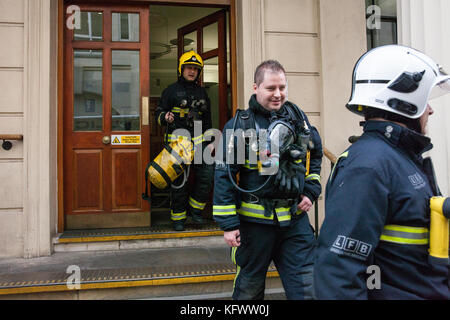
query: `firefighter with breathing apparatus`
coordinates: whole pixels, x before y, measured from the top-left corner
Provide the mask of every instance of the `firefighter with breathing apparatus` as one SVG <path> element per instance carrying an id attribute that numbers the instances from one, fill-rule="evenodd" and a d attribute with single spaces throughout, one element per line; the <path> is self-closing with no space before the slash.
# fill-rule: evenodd
<path id="1" fill-rule="evenodd" d="M 157 158 L 149 165 L 148 174 L 152 183 L 161 189 L 171 186 L 171 218 L 175 231 L 183 231 L 187 215 L 191 215 L 194 223 L 200 224 L 204 222 L 202 214 L 209 196 L 213 183 L 214 165 L 192 162 L 195 153 L 202 153 L 207 146 L 213 151 L 212 143 L 208 145 L 205 141 L 205 135 L 212 126 L 210 100 L 205 89 L 198 82 L 203 66 L 203 61 L 200 55 L 192 51 L 185 53 L 180 57 L 178 67 L 178 80 L 163 91 L 159 104 L 155 112 L 155 116 L 158 124 L 167 128 L 165 136 L 165 148 Z M 194 189 L 189 193 L 187 181 L 190 171 L 194 172 L 195 178 Z M 200 126 L 202 130 L 193 130 Z"/>
<path id="2" fill-rule="evenodd" d="M 315 258 L 314 283 L 316 298 L 322 299 L 450 299 L 448 254 L 449 248 L 448 220 L 450 216 L 450 200 L 441 196 L 430 158 L 423 158 L 422 154 L 432 148 L 431 139 L 425 135 L 428 118 L 434 111 L 427 101 L 450 92 L 450 77 L 436 62 L 422 52 L 403 46 L 389 45 L 375 48 L 364 54 L 357 62 L 354 68 L 352 94 L 347 106 L 349 110 L 365 118 L 362 136 L 340 156 L 331 173 L 326 187 L 325 204 L 325 219 L 321 229 Z"/>
<path id="3" fill-rule="evenodd" d="M 305 113 L 293 103 L 287 101 L 287 86 L 285 70 L 279 62 L 270 59 L 261 63 L 255 71 L 254 92 L 249 102 L 249 109 L 239 110 L 223 129 L 222 147 L 217 148 L 223 152 L 222 157 L 216 156 L 216 164 L 214 184 L 213 211 L 214 218 L 224 232 L 224 239 L 231 248 L 231 258 L 238 270 L 234 284 L 233 299 L 263 299 L 264 289 L 267 270 L 273 259 L 280 275 L 288 299 L 312 299 L 312 265 L 315 240 L 313 231 L 306 213 L 321 194 L 320 175 L 322 152 L 320 137 L 316 129 L 311 126 Z"/>

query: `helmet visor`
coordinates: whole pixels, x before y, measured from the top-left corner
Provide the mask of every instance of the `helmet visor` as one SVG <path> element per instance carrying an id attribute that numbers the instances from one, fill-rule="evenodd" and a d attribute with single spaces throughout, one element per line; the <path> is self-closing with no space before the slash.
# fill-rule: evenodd
<path id="1" fill-rule="evenodd" d="M 441 66 L 437 66 L 439 67 L 439 76 L 437 80 L 436 84 L 433 88 L 430 94 L 429 100 L 431 100 L 437 98 L 446 94 L 450 93 L 450 77 L 447 72 L 445 72 Z"/>
<path id="2" fill-rule="evenodd" d="M 435 87 L 432 90 L 430 94 L 429 100 L 435 99 L 444 95 L 450 93 L 450 77 L 447 77 L 447 79 L 444 79 L 437 83 Z"/>

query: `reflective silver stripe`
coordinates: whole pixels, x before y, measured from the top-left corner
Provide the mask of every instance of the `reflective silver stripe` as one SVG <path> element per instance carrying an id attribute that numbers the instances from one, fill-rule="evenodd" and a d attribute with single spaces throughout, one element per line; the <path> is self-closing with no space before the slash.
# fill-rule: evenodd
<path id="1" fill-rule="evenodd" d="M 236 215 L 236 209 L 235 205 L 214 205 L 213 208 L 213 215 Z"/>
<path id="2" fill-rule="evenodd" d="M 424 245 L 429 243 L 429 232 L 427 228 L 415 227 L 404 226 L 396 225 L 386 225 L 383 230 L 380 240 L 390 242 L 404 244 Z"/>
<path id="3" fill-rule="evenodd" d="M 186 219 L 186 211 L 179 213 L 174 213 L 172 210 L 171 213 L 171 220 L 175 221 L 180 220 Z"/>
<path id="4" fill-rule="evenodd" d="M 280 208 L 275 208 L 275 211 L 277 215 L 277 217 L 280 222 L 283 221 L 290 220 L 291 216 L 290 215 L 290 208 L 282 207 Z"/>
<path id="5" fill-rule="evenodd" d="M 256 204 L 252 204 L 244 202 L 242 202 L 241 205 L 240 209 L 238 209 L 238 213 L 245 216 L 255 218 L 263 219 L 268 220 L 272 220 L 273 218 L 273 214 L 270 215 L 272 216 L 267 217 L 264 215 L 265 211 L 263 206 Z"/>

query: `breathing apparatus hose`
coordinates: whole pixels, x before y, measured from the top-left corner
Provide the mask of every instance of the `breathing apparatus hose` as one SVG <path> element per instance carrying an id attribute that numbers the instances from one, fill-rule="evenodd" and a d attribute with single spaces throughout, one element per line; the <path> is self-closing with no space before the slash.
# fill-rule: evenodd
<path id="1" fill-rule="evenodd" d="M 266 186 L 270 179 L 271 179 L 272 175 L 269 175 L 268 177 L 262 185 L 254 189 L 246 190 L 237 185 L 231 173 L 230 165 L 226 164 L 228 175 L 231 182 L 236 189 L 241 192 L 246 193 L 252 193 L 260 191 L 260 190 Z M 238 115 L 238 114 L 240 110 L 237 110 L 237 114 L 235 116 L 233 123 L 233 133 L 235 132 Z M 234 145 L 234 134 L 231 138 L 233 139 L 233 147 Z"/>
<path id="2" fill-rule="evenodd" d="M 171 184 L 171 187 L 174 189 L 180 189 L 184 186 L 187 181 L 189 177 L 190 171 L 190 165 L 188 166 L 186 171 L 183 172 L 184 177 L 182 183 L 178 186 L 174 185 L 176 184 Z M 187 171 L 187 174 L 186 172 Z"/>

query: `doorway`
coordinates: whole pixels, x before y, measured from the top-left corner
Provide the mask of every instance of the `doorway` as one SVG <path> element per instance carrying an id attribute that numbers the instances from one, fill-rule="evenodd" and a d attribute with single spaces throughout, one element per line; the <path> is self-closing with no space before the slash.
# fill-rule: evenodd
<path id="1" fill-rule="evenodd" d="M 211 103 L 214 128 L 220 129 L 231 116 L 231 104 L 229 34 L 229 15 L 227 8 L 146 4 L 142 5 L 96 4 L 78 4 L 80 11 L 80 27 L 73 30 L 65 28 L 64 43 L 63 161 L 64 209 L 64 230 L 77 229 L 138 227 L 154 226 L 159 223 L 169 223 L 170 217 L 164 209 L 168 208 L 168 194 L 151 187 L 151 193 L 157 201 L 152 201 L 152 206 L 140 197 L 145 189 L 144 168 L 163 148 L 164 127 L 159 126 L 154 116 L 162 91 L 177 79 L 178 58 L 183 52 L 192 49 L 200 53 L 205 63 L 201 83 L 207 90 Z M 71 4 L 66 2 L 65 9 Z"/>

